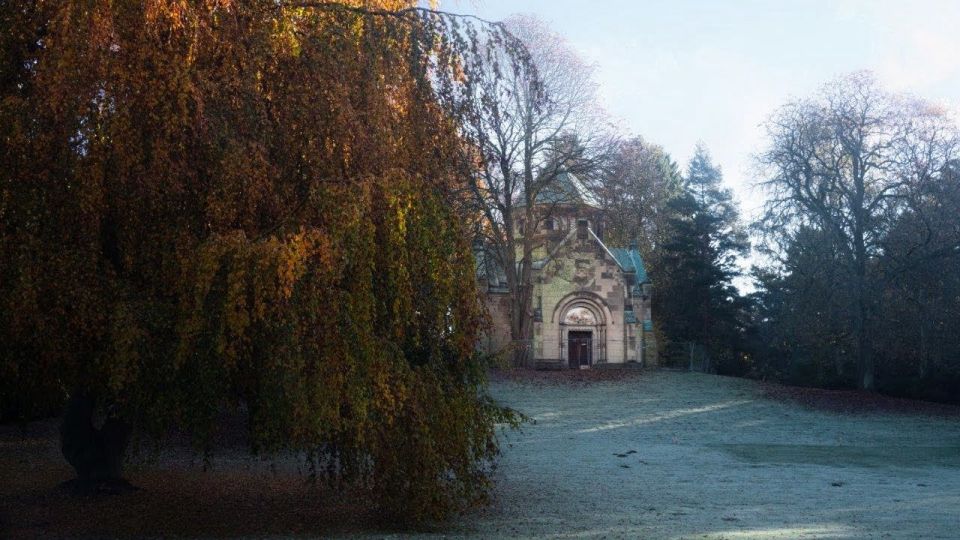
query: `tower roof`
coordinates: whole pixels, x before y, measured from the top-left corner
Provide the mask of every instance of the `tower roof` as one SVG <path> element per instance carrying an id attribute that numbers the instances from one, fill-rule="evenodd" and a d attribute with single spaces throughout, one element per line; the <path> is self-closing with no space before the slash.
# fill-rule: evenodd
<path id="1" fill-rule="evenodd" d="M 567 171 L 561 171 L 554 180 L 539 192 L 535 200 L 536 204 L 551 204 L 584 205 L 600 209 L 600 203 L 594 194 L 577 176 Z"/>

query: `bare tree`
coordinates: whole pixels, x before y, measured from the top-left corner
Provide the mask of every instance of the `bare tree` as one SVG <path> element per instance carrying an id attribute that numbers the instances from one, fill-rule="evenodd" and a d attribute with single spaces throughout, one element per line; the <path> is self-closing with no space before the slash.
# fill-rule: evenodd
<path id="1" fill-rule="evenodd" d="M 496 261 L 503 267 L 511 300 L 511 335 L 515 348 L 515 362 L 520 365 L 528 363 L 533 326 L 532 279 L 534 252 L 542 241 L 537 232 L 543 221 L 551 217 L 552 207 L 542 205 L 540 195 L 551 188 L 563 173 L 588 174 L 594 171 L 612 144 L 596 102 L 592 70 L 556 33 L 549 30 L 541 20 L 525 16 L 516 16 L 504 22 L 506 29 L 527 47 L 530 61 L 489 77 L 472 94 L 473 114 L 466 137 L 479 151 L 478 165 L 470 183 L 471 197 L 482 223 L 480 227 Z M 501 69 L 495 58 L 487 64 L 493 69 Z M 564 202 L 553 196 L 552 205 Z"/>
<path id="2" fill-rule="evenodd" d="M 613 149 L 601 173 L 594 183 L 594 188 L 603 207 L 605 220 L 604 226 L 605 240 L 624 245 L 636 242 L 646 261 L 653 262 L 657 256 L 657 247 L 663 242 L 666 228 L 668 202 L 682 192 L 682 180 L 679 168 L 661 146 L 647 142 L 641 137 L 634 137 L 622 141 Z"/>
<path id="3" fill-rule="evenodd" d="M 882 241 L 896 218 L 906 209 L 909 202 L 934 182 L 957 150 L 957 131 L 944 111 L 924 101 L 883 91 L 869 73 L 854 73 L 827 84 L 816 98 L 796 101 L 781 108 L 767 123 L 769 146 L 757 159 L 769 197 L 760 225 L 771 242 L 788 242 L 801 227 L 819 228 L 834 238 L 843 280 L 837 286 L 848 288 L 859 387 L 874 390 L 875 363 L 871 348 L 871 317 L 876 314 L 877 260 L 882 251 Z"/>

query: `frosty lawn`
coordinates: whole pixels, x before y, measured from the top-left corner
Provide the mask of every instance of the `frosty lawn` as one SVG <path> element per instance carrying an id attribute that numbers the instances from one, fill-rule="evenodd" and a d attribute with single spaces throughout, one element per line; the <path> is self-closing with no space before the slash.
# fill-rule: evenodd
<path id="1" fill-rule="evenodd" d="M 762 385 L 748 380 L 685 373 L 588 370 L 583 372 L 525 373 L 510 380 L 498 375 L 492 385 L 493 395 L 537 421 L 505 436 L 493 506 L 437 527 L 427 537 L 682 538 L 957 538 L 960 533 L 960 408 L 933 407 L 911 402 L 883 401 L 909 411 L 861 414 L 834 412 L 766 398 Z M 75 498 L 56 486 L 73 475 L 59 454 L 55 420 L 31 424 L 25 436 L 14 425 L 0 428 L 0 538 L 177 536 L 182 537 L 409 537 L 392 525 L 376 523 L 376 513 L 350 503 L 346 498 L 304 485 L 304 473 L 295 460 L 260 461 L 247 456 L 242 438 L 225 441 L 208 472 L 184 445 L 167 447 L 158 461 L 130 466 L 130 480 L 142 490 L 119 497 Z"/>
<path id="2" fill-rule="evenodd" d="M 537 423 L 507 437 L 499 472 L 495 506 L 464 521 L 454 534 L 483 536 L 634 537 L 671 538 L 867 538 L 892 537 L 956 538 L 960 531 L 960 418 L 911 414 L 844 414 L 812 409 L 764 398 L 760 385 L 751 381 L 706 375 L 668 372 L 650 372 L 623 380 L 573 384 L 534 384 L 501 380 L 492 384 L 495 397 L 534 418 Z"/>

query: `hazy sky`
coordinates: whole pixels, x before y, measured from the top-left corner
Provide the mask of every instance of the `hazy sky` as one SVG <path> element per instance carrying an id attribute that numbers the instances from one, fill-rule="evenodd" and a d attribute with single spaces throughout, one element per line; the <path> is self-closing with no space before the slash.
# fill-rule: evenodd
<path id="1" fill-rule="evenodd" d="M 851 0 L 815 1 L 756 0 L 554 1 L 540 0 L 442 0 L 441 8 L 498 20 L 516 12 L 536 14 L 567 39 L 574 49 L 597 66 L 596 77 L 604 107 L 626 132 L 662 144 L 684 167 L 698 139 L 704 142 L 722 168 L 727 181 L 735 190 L 748 217 L 759 205 L 760 197 L 751 191 L 750 156 L 764 144 L 759 124 L 776 108 L 793 97 L 809 96 L 823 83 L 845 72 L 870 69 L 891 89 L 910 92 L 960 110 L 960 0 L 924 1 Z"/>

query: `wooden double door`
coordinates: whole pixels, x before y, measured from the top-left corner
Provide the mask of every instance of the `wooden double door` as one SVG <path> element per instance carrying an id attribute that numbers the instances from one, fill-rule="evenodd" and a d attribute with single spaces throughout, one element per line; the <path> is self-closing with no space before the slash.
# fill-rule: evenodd
<path id="1" fill-rule="evenodd" d="M 590 366 L 592 363 L 592 341 L 593 333 L 590 331 L 570 331 L 568 334 L 568 356 L 569 360 L 568 365 L 570 369 L 579 369 L 583 366 Z"/>

